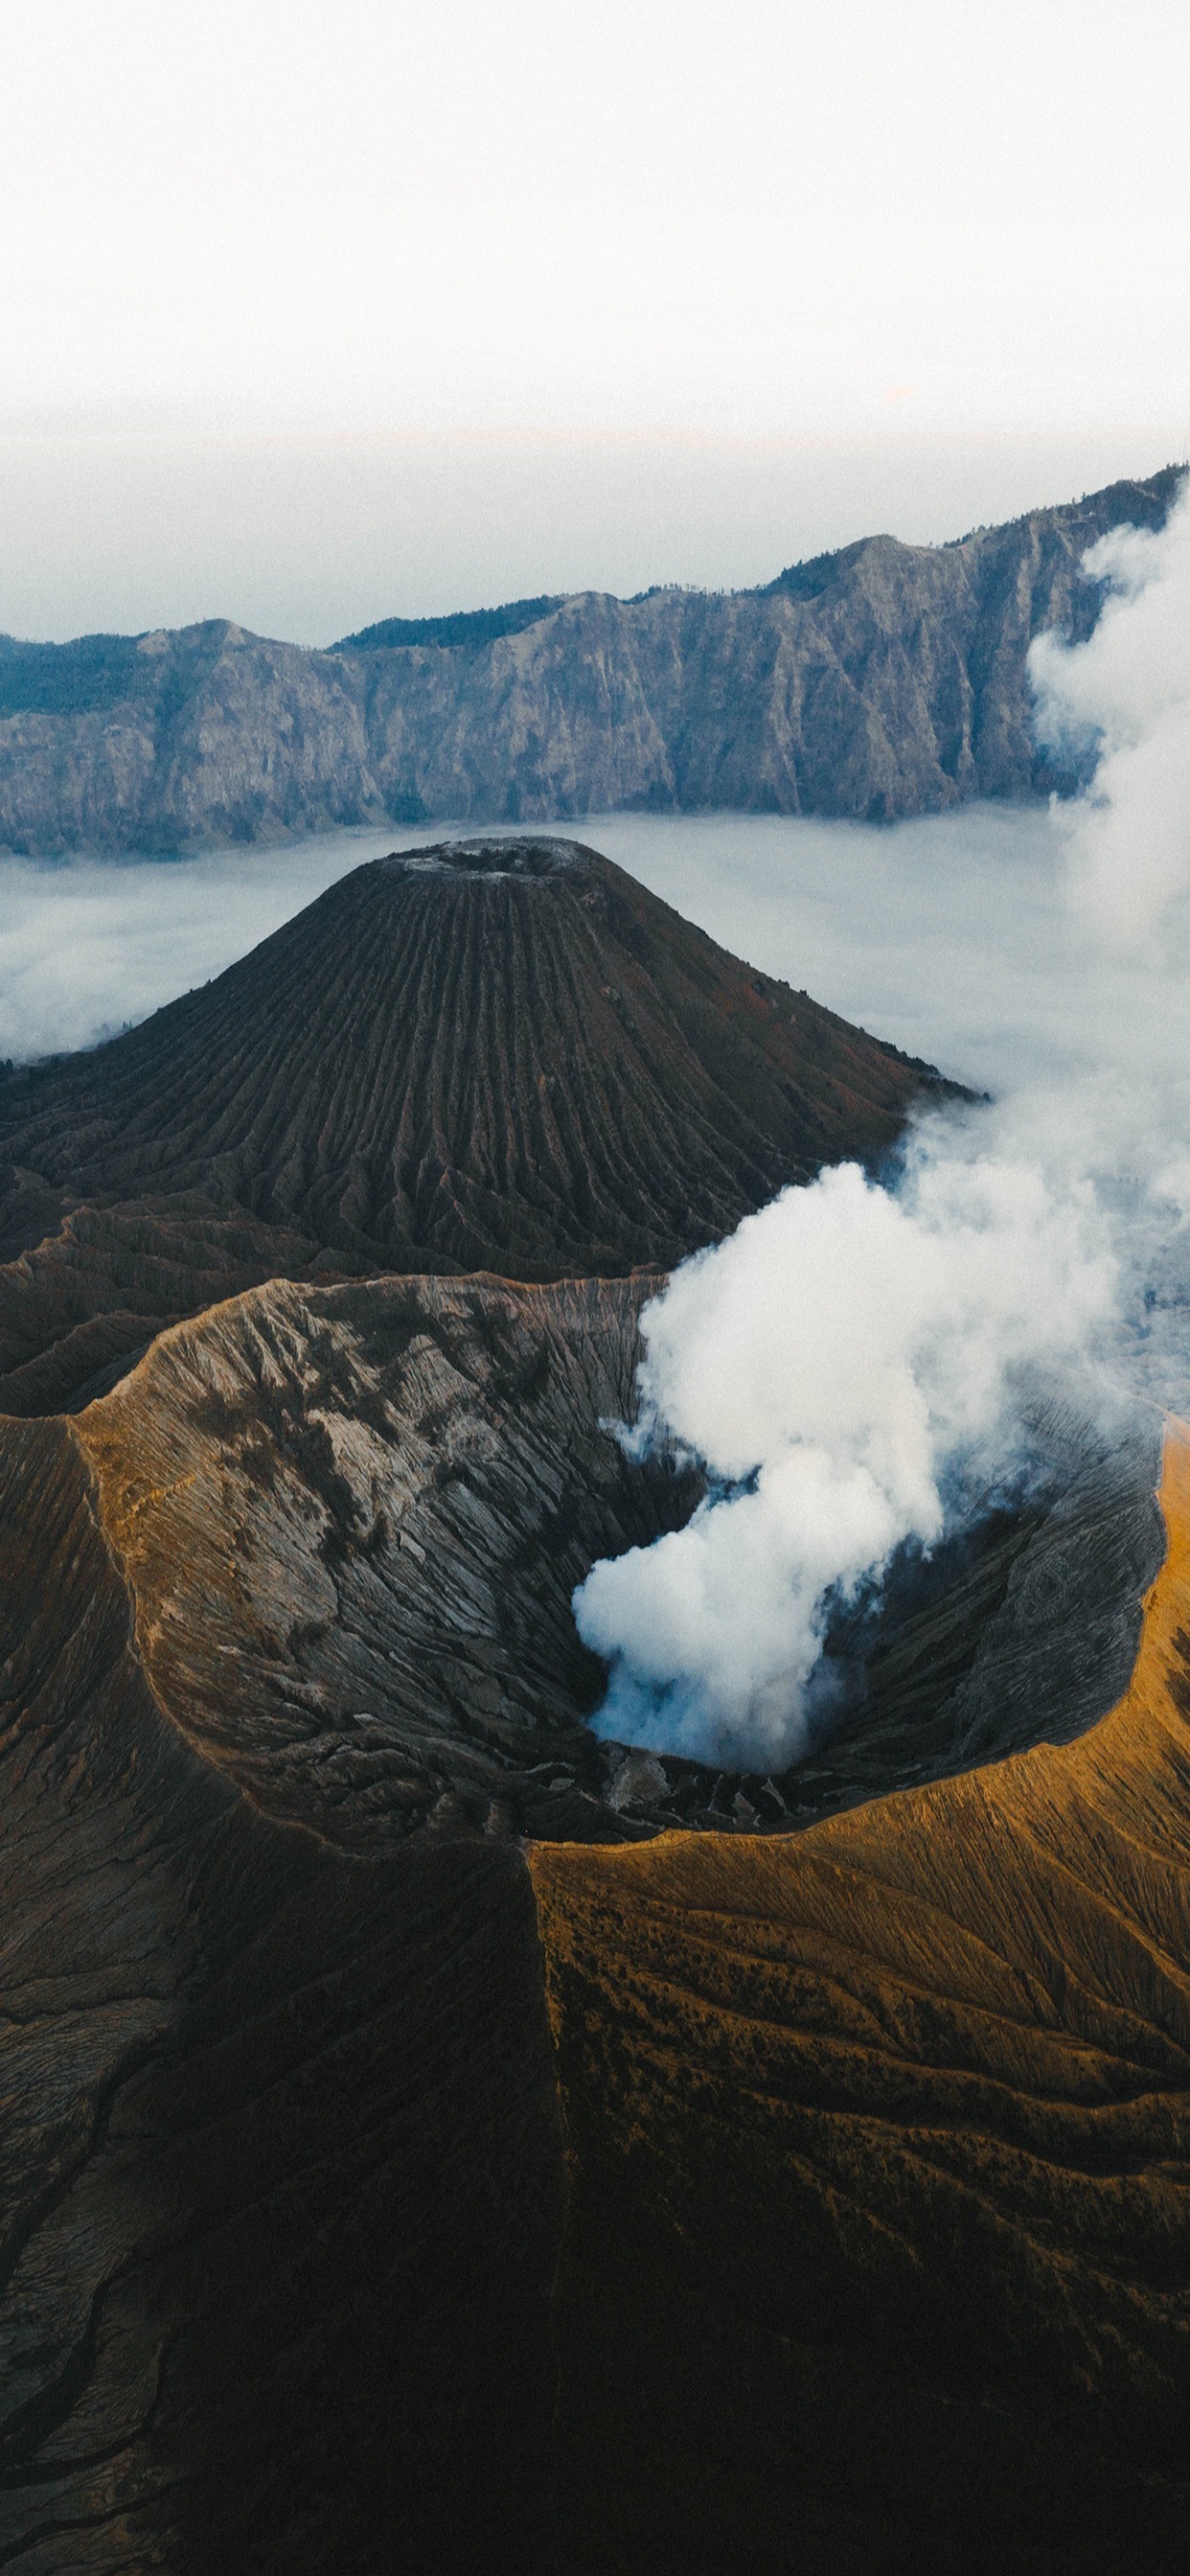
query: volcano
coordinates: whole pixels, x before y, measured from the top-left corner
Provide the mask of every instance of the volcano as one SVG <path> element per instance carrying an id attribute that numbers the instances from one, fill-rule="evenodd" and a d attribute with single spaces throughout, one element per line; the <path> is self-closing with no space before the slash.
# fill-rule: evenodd
<path id="1" fill-rule="evenodd" d="M 599 853 L 563 839 L 450 842 L 361 866 L 221 977 L 97 1050 L 10 1074 L 0 1090 L 0 1248 L 0 1405 L 21 1415 L 75 1407 L 110 1385 L 162 1325 L 263 1279 L 487 1271 L 531 1281 L 669 1267 L 793 1183 L 846 1156 L 875 1162 L 894 1145 L 915 1100 L 947 1092 L 936 1073 L 729 954 Z"/>

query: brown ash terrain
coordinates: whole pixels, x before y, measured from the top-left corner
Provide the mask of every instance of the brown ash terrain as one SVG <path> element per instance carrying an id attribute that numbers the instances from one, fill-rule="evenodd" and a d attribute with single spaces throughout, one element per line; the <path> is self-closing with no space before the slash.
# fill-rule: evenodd
<path id="1" fill-rule="evenodd" d="M 435 817 L 529 822 L 629 808 L 666 812 L 722 809 L 890 820 L 978 797 L 1023 798 L 1071 783 L 1037 751 L 1026 657 L 1031 639 L 1047 628 L 1082 637 L 1094 626 L 1102 593 L 1080 570 L 1084 551 L 1115 524 L 1162 525 L 1182 471 L 1172 468 L 935 548 L 879 535 L 791 568 L 761 589 L 715 595 L 668 587 L 628 602 L 596 593 L 522 601 L 500 611 L 424 620 L 388 620 L 321 652 L 260 638 L 225 620 L 135 636 L 92 636 L 59 647 L 0 637 L 0 846 L 23 852 L 169 850 Z"/>
<path id="2" fill-rule="evenodd" d="M 72 1407 L 102 1389 L 165 1324 L 265 1278 L 488 1270 L 529 1280 L 669 1267 L 826 1162 L 854 1155 L 870 1163 L 895 1146 L 912 1103 L 947 1092 L 934 1073 L 727 953 L 600 854 L 562 840 L 447 843 L 360 867 L 224 975 L 104 1047 L 0 1077 L 0 1407 L 23 1415 Z"/>
<path id="3" fill-rule="evenodd" d="M 0 1623 L 4 2008 L 0 2032 L 4 2220 L 0 2248 L 0 2563 L 48 2576 L 178 2570 L 452 2569 L 548 2565 L 549 2456 L 541 2434 L 554 2398 L 547 2303 L 560 2223 L 561 2140 L 530 1886 L 515 1844 L 482 1838 L 464 1848 L 425 1837 L 394 1859 L 357 1860 L 311 1827 L 277 1822 L 164 1715 L 145 1677 L 127 1587 L 96 1514 L 94 1476 L 70 1426 L 48 1420 L 0 1429 Z"/>
<path id="4" fill-rule="evenodd" d="M 584 2576 L 587 2570 L 862 2576 L 1111 2576 L 1130 2562 L 1173 2576 L 1184 2555 L 1190 2403 L 1190 1745 L 1190 1449 L 1172 1433 L 1156 1511 L 1156 1430 L 1112 1444 L 1055 1410 L 1032 1424 L 1043 1475 L 964 1540 L 897 1568 L 885 1606 L 834 1621 L 835 1723 L 795 1770 L 761 1780 L 596 1740 L 603 1671 L 577 1639 L 570 1598 L 593 1562 L 683 1523 L 703 1491 L 688 1459 L 626 1454 L 643 1308 L 665 1266 L 828 1158 L 886 1156 L 938 1078 L 726 954 L 589 850 L 534 840 L 439 847 L 360 870 L 228 974 L 107 1047 L 11 1075 L 2 1087 L 6 1267 L 0 1275 L 0 1953 L 0 2563 L 29 2576 L 333 2576 Z"/>
<path id="5" fill-rule="evenodd" d="M 766 2006 L 780 2063 L 780 1906 L 762 1860 L 815 1838 L 790 1828 L 858 1800 L 891 1817 L 905 1801 L 881 1795 L 1087 1724 L 1125 1683 L 1135 1653 L 1140 1595 L 1160 1553 L 1151 1450 L 1094 1455 L 1077 1427 L 1051 1424 L 1059 1492 L 908 1595 L 868 1660 L 866 1707 L 814 1765 L 770 1783 L 597 1744 L 585 1726 L 601 1682 L 568 1616 L 593 1553 L 650 1539 L 698 1498 L 690 1471 L 631 1463 L 609 1435 L 630 1405 L 639 1309 L 650 1283 L 382 1279 L 320 1288 L 274 1283 L 163 1335 L 122 1384 L 74 1418 L 0 1422 L 5 2008 L 0 2552 L 18 2566 L 53 2571 L 725 2567 L 724 2512 L 707 2518 L 702 2473 L 677 2445 L 674 2477 L 639 2434 L 666 2406 L 650 2375 L 665 2322 L 695 2301 L 700 2333 L 753 2369 L 808 2292 L 787 2234 L 772 2235 L 782 2144 L 742 2139 L 737 2188 L 754 2194 L 752 2223 L 774 2250 L 758 2317 L 740 2281 L 736 2179 L 718 2216 L 700 2130 L 635 2126 L 623 2086 L 705 2088 L 725 2044 L 700 2007 L 686 2032 L 658 1998 L 652 1914 L 638 1926 L 632 1883 L 584 1954 L 592 1845 L 740 1854 L 744 1880 L 730 1885 L 721 1977 L 777 1981 Z M 763 2486 L 736 2494 L 725 2461 L 715 2473 L 747 2563 L 802 2566 L 773 2533 L 809 2514 L 815 2568 L 854 2566 L 854 2508 L 838 2547 L 793 2421 L 782 2468 L 768 2415 Z M 884 2265 L 848 2247 L 829 2391 L 869 2313 L 883 2332 Z M 901 2464 L 897 2516 L 918 2534 L 962 2511 L 932 2462 L 928 2505 Z M 883 2091 L 885 2124 L 931 2116 L 929 2072 Z M 1019 1990 L 1025 2030 L 1050 2016 L 1041 1953 Z M 897 2222 L 878 2156 L 863 2184 L 877 2237 Z M 635 2073 L 643 2013 L 666 2065 L 665 2082 Z M 978 2374 L 952 2387 L 975 2406 L 954 2476 L 980 2447 Z M 672 2164 L 686 2177 L 685 2253 L 674 2253 Z M 712 2169 L 726 2166 L 718 2097 L 704 2132 Z M 675 1916 L 675 1970 L 706 1977 Z M 863 2381 L 878 2458 L 894 2435 Z"/>
<path id="6" fill-rule="evenodd" d="M 1190 2489 L 1190 1802 L 1190 1434 L 1171 1427 L 1161 1489 L 1169 1554 L 1148 1598 L 1136 1671 L 1119 1705 L 1086 1733 L 783 1836 L 675 1835 L 616 1850 L 537 1842 L 531 1852 L 567 2130 L 567 2217 L 555 2305 L 565 2483 L 560 2562 L 567 2571 L 760 2568 L 805 2576 L 1021 2576 L 1175 2575 L 1184 2566 Z"/>

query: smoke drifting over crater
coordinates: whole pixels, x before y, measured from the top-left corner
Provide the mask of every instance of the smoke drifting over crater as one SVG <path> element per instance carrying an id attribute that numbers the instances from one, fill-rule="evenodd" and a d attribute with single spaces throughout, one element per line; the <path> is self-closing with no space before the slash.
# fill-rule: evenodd
<path id="1" fill-rule="evenodd" d="M 1184 1400 L 1190 1285 L 1190 1087 L 1185 926 L 1172 906 L 1190 878 L 1190 509 L 1185 498 L 1158 539 L 1121 529 L 1093 551 L 1087 569 L 1112 585 L 1100 628 L 1077 649 L 1047 639 L 1034 658 L 1040 725 L 1049 740 L 1088 745 L 1089 788 L 1050 820 L 1070 863 L 1070 889 L 1105 943 L 1125 947 L 1168 920 L 1147 1020 L 1118 1000 L 1089 1033 L 1082 1062 L 1006 1088 L 994 1106 L 921 1124 L 897 1179 L 882 1187 L 848 1166 L 785 1193 L 722 1245 L 685 1265 L 645 1314 L 637 1445 L 671 1439 L 706 1462 L 712 1490 L 688 1528 L 594 1569 L 574 1598 L 580 1634 L 611 1666 L 599 1733 L 742 1768 L 776 1768 L 798 1758 L 830 1710 L 823 1642 L 833 1610 L 878 1587 L 899 1547 L 930 1548 L 1020 1488 L 1034 1467 L 1027 1420 L 1043 1389 L 1103 1423 L 1155 1398 Z"/>
<path id="2" fill-rule="evenodd" d="M 829 1608 L 878 1576 L 905 1542 L 928 1546 L 1022 1465 L 1024 1402 L 1059 1374 L 1082 1394 L 1096 1339 L 1115 1306 L 1115 1267 L 1089 1186 L 1056 1193 L 1035 1164 L 986 1158 L 977 1132 L 953 1141 L 923 1131 L 898 1194 L 869 1182 L 856 1164 L 825 1171 L 811 1187 L 788 1190 L 720 1247 L 687 1263 L 645 1316 L 641 1431 L 646 1439 L 663 1428 L 705 1461 L 717 1485 L 687 1528 L 593 1570 L 575 1601 L 581 1635 L 615 1667 L 598 1729 L 609 1736 L 754 1770 L 782 1769 L 804 1749 L 816 1702 L 813 1684 Z"/>

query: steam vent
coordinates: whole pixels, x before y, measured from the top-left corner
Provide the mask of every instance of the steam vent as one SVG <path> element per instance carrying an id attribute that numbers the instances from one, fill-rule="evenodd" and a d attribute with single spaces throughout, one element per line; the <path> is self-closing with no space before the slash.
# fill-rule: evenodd
<path id="1" fill-rule="evenodd" d="M 0 1081 L 0 1664 L 5 1966 L 0 2562 L 37 2576 L 227 2570 L 235 2576 L 647 2576 L 1105 2575 L 1182 2567 L 1190 2502 L 1190 1431 L 1109 1441 L 1058 1409 L 1036 1421 L 1036 1485 L 892 1591 L 879 1621 L 831 1631 L 840 1695 L 832 1735 L 780 1778 L 729 1774 L 593 1736 L 604 1673 L 576 1636 L 570 1598 L 593 1562 L 685 1523 L 704 1491 L 692 1461 L 629 1458 L 608 1427 L 632 1416 L 641 1309 L 667 1267 L 827 1160 L 883 1158 L 939 1077 L 728 955 L 596 853 L 563 840 L 448 843 L 360 868 L 228 973 L 107 1046 Z"/>

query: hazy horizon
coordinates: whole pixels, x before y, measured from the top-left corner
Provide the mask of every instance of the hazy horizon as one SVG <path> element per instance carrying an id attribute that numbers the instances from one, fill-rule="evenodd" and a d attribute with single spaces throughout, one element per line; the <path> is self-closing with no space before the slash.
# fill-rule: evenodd
<path id="1" fill-rule="evenodd" d="M 7 119 L 0 224 L 0 630 L 44 640 L 229 618 L 253 630 L 318 645 L 389 614 L 429 615 L 549 591 L 635 592 L 656 582 L 746 588 L 798 559 L 879 531 L 931 543 L 1185 456 L 1190 430 L 1187 294 L 1190 198 L 1180 127 L 1182 41 L 1164 9 L 1013 1 L 969 19 L 937 0 L 772 0 L 609 3 L 593 20 L 516 0 L 500 13 L 460 0 L 422 18 L 351 0 L 330 20 L 308 0 L 211 0 L 199 19 L 136 0 L 48 0 L 36 15 L 0 0 Z"/>

